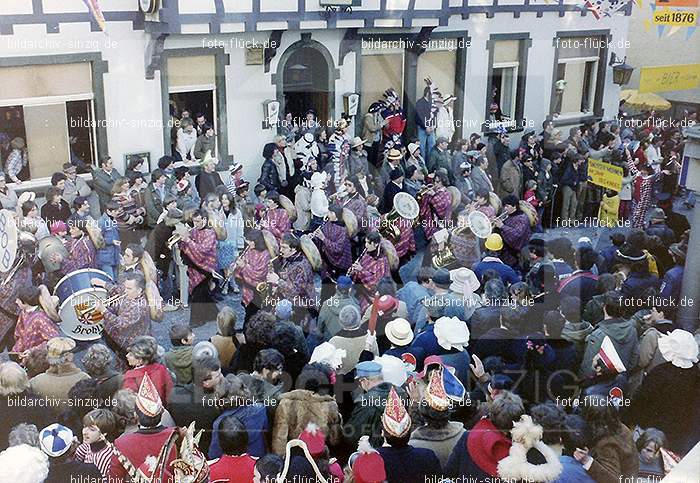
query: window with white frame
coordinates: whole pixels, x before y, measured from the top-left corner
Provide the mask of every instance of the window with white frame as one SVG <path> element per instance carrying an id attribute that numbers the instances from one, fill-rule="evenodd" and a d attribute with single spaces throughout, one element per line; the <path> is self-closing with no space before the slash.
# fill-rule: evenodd
<path id="1" fill-rule="evenodd" d="M 491 76 L 490 80 L 491 90 L 487 95 L 487 107 L 492 121 L 513 121 L 519 119 L 522 115 L 518 110 L 521 104 L 518 98 L 524 94 L 519 86 L 519 76 L 524 75 L 521 56 L 521 40 L 496 40 L 493 45 L 493 59 L 491 67 Z M 498 109 L 495 111 L 489 108 L 495 104 Z"/>
<path id="2" fill-rule="evenodd" d="M 47 177 L 53 173 L 62 170 L 62 165 L 69 161 L 76 165 L 80 172 L 88 172 L 97 159 L 96 126 L 94 113 L 91 64 L 87 62 L 61 64 L 0 67 L 0 76 L 3 80 L 3 88 L 0 92 L 0 134 L 11 143 L 0 151 L 0 160 L 3 170 L 9 178 L 23 180 Z M 27 160 L 24 166 L 17 160 Z"/>
<path id="3" fill-rule="evenodd" d="M 596 91 L 601 51 L 602 37 L 560 37 L 556 42 L 558 53 L 557 73 L 554 82 L 554 100 L 552 109 L 554 116 L 575 116 L 593 113 L 596 102 Z"/>
<path id="4" fill-rule="evenodd" d="M 171 152 L 179 159 L 194 159 L 195 155 L 192 149 L 186 150 L 182 142 L 178 147 L 179 121 L 183 116 L 183 112 L 187 112 L 192 120 L 198 137 L 204 134 L 202 126 L 198 125 L 197 119 L 204 119 L 206 125 L 210 123 L 216 133 L 218 125 L 216 98 L 216 71 L 214 55 L 203 55 L 199 56 L 170 56 L 167 61 L 168 85 L 169 100 L 172 120 L 171 137 Z M 217 156 L 216 145 L 212 156 Z"/>

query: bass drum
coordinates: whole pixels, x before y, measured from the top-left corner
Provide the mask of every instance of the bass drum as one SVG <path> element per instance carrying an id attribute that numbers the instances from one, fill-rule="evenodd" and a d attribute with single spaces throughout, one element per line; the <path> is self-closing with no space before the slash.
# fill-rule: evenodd
<path id="1" fill-rule="evenodd" d="M 58 299 L 58 313 L 62 322 L 61 329 L 67 336 L 80 341 L 88 341 L 100 339 L 104 328 L 103 323 L 103 314 L 99 312 L 88 313 L 97 299 L 105 300 L 107 296 L 107 290 L 92 286 L 91 279 L 97 278 L 109 283 L 113 282 L 110 276 L 101 270 L 93 269 L 82 269 L 70 273 L 63 277 L 57 284 L 54 290 L 54 294 Z"/>
<path id="2" fill-rule="evenodd" d="M 457 187 L 453 186 L 448 186 L 446 189 L 450 192 L 451 198 L 451 208 L 453 211 L 457 209 L 460 205 L 462 196 L 460 191 Z"/>
<path id="3" fill-rule="evenodd" d="M 396 249 L 392 242 L 387 239 L 383 238 L 380 242 L 380 246 L 389 263 L 390 269 L 393 271 L 398 269 L 399 263 L 399 257 L 397 253 Z"/>
<path id="4" fill-rule="evenodd" d="M 318 271 L 322 265 L 322 259 L 319 251 L 317 247 L 309 235 L 305 234 L 300 236 L 299 241 L 300 239 L 301 249 L 307 259 L 312 267 L 313 271 Z"/>
<path id="5" fill-rule="evenodd" d="M 519 207 L 522 212 L 526 214 L 529 220 L 531 228 L 537 226 L 537 220 L 538 218 L 536 209 L 529 203 L 523 200 L 519 200 Z"/>

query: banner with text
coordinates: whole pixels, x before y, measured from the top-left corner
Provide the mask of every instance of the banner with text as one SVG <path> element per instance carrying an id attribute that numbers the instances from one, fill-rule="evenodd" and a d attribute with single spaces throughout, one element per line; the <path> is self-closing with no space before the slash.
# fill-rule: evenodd
<path id="1" fill-rule="evenodd" d="M 655 67 L 642 67 L 641 72 L 639 91 L 640 93 L 655 92 L 661 92 L 694 89 L 700 86 L 700 64 L 688 64 L 684 65 L 663 66 Z"/>
<path id="2" fill-rule="evenodd" d="M 615 165 L 591 158 L 588 158 L 588 174 L 591 183 L 617 192 L 621 191 L 623 172 L 623 168 Z"/>

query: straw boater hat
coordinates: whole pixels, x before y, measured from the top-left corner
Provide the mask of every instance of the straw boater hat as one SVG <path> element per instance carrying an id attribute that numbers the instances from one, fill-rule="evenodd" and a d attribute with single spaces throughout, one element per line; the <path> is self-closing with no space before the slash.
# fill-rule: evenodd
<path id="1" fill-rule="evenodd" d="M 401 153 L 399 150 L 395 149 L 390 149 L 387 155 L 387 159 L 392 160 L 399 160 L 402 158 Z"/>
<path id="2" fill-rule="evenodd" d="M 694 337 L 690 332 L 680 329 L 675 329 L 669 334 L 663 334 L 659 337 L 658 344 L 659 350 L 664 359 L 679 368 L 688 369 L 698 362 L 699 349 L 698 344 Z"/>
<path id="3" fill-rule="evenodd" d="M 411 430 L 411 419 L 396 391 L 395 387 L 392 386 L 386 401 L 385 407 L 381 418 L 384 430 L 388 434 L 394 437 L 399 438 L 403 437 Z"/>
<path id="4" fill-rule="evenodd" d="M 390 342 L 398 347 L 408 346 L 413 341 L 414 335 L 409 322 L 403 318 L 397 318 L 386 324 L 385 333 Z"/>
<path id="5" fill-rule="evenodd" d="M 351 143 L 351 148 L 353 148 L 353 149 L 359 146 L 363 146 L 365 141 L 366 140 L 364 140 L 358 136 L 354 137 Z"/>
<path id="6" fill-rule="evenodd" d="M 20 194 L 18 198 L 18 206 L 20 206 L 24 203 L 28 201 L 34 201 L 36 198 L 36 193 L 32 191 L 25 191 Z"/>

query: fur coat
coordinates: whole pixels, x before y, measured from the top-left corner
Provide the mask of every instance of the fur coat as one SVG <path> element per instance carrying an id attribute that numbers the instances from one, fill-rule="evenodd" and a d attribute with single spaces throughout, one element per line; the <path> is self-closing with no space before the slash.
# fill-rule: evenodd
<path id="1" fill-rule="evenodd" d="M 306 428 L 309 422 L 315 423 L 323 433 L 327 435 L 327 444 L 332 446 L 340 442 L 342 431 L 342 421 L 337 404 L 333 396 L 320 395 L 308 390 L 298 389 L 283 394 L 280 399 L 275 414 L 272 439 L 272 451 L 277 454 L 284 455 L 287 442 L 298 437 Z"/>

